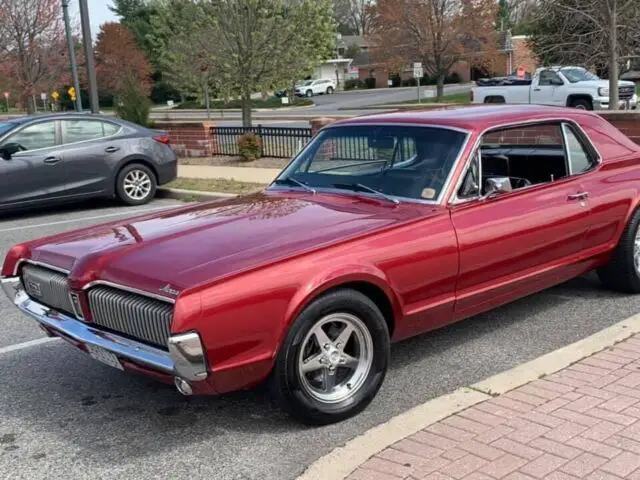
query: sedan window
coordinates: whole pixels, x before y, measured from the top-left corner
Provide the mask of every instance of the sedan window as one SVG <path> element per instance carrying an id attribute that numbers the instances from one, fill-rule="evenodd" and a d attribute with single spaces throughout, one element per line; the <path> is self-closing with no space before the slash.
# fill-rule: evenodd
<path id="1" fill-rule="evenodd" d="M 48 122 L 42 122 L 29 125 L 9 137 L 4 143 L 16 143 L 28 150 L 32 150 L 48 148 L 56 146 L 55 124 L 52 120 Z"/>
<path id="2" fill-rule="evenodd" d="M 348 190 L 363 192 L 372 190 L 395 197 L 428 200 L 438 200 L 465 140 L 466 134 L 460 131 L 437 127 L 370 125 L 350 125 L 333 127 L 321 132 L 284 171 L 276 182 L 292 186 L 296 181 L 314 189 L 321 188 Z"/>
<path id="3" fill-rule="evenodd" d="M 65 120 L 63 123 L 65 127 L 65 138 L 63 143 L 67 144 L 80 142 L 97 139 L 112 135 L 118 130 L 118 127 L 109 123 L 98 121 L 76 120 Z"/>

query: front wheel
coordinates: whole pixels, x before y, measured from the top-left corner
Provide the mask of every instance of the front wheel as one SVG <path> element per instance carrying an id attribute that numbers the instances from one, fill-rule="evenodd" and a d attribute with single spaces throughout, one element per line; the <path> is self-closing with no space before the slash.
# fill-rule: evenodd
<path id="1" fill-rule="evenodd" d="M 313 91 L 311 90 L 307 90 L 306 93 L 306 97 L 312 97 L 313 95 Z"/>
<path id="2" fill-rule="evenodd" d="M 116 192 L 119 199 L 124 203 L 132 206 L 145 204 L 154 198 L 157 186 L 156 178 L 153 172 L 145 165 L 134 163 L 126 166 L 119 172 L 116 182 Z"/>
<path id="3" fill-rule="evenodd" d="M 382 384 L 387 370 L 389 355 L 389 332 L 383 316 L 377 306 L 369 298 L 357 291 L 346 289 L 333 292 L 316 299 L 300 314 L 291 327 L 278 355 L 272 378 L 271 386 L 275 397 L 287 412 L 305 424 L 322 425 L 338 422 L 358 414 L 373 400 Z"/>
<path id="4" fill-rule="evenodd" d="M 613 252 L 607 264 L 597 270 L 598 275 L 602 283 L 607 287 L 613 290 L 625 293 L 640 293 L 640 209 L 635 211 L 625 228 L 618 244 L 616 248 Z"/>

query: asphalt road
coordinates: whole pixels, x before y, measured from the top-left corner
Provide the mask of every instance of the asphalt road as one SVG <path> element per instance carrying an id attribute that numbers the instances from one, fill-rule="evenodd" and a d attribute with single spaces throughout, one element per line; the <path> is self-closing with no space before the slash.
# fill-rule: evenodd
<path id="1" fill-rule="evenodd" d="M 252 113 L 255 119 L 265 118 L 274 119 L 281 117 L 297 117 L 301 119 L 321 116 L 340 115 L 358 115 L 385 111 L 385 104 L 400 103 L 412 100 L 417 100 L 417 88 L 394 88 L 343 92 L 330 95 L 320 95 L 313 97 L 315 107 L 264 111 Z M 173 111 L 165 109 L 158 109 L 151 112 L 151 117 L 158 120 L 193 120 L 206 118 L 206 111 Z M 217 120 L 229 120 L 242 118 L 239 111 L 226 111 L 221 113 L 212 111 L 211 118 Z M 445 94 L 467 93 L 472 88 L 468 85 L 453 85 L 445 87 Z M 434 91 L 434 87 L 421 87 L 421 96 L 426 90 Z M 380 109 L 364 109 L 364 107 L 380 106 Z"/>
<path id="2" fill-rule="evenodd" d="M 217 398 L 184 398 L 169 387 L 98 364 L 60 340 L 29 346 L 18 344 L 43 337 L 30 319 L 17 312 L 4 297 L 0 303 L 0 479 L 132 479 L 293 480 L 309 463 L 367 429 L 425 401 L 487 377 L 582 338 L 640 311 L 640 298 L 607 292 L 591 274 L 486 314 L 393 346 L 390 372 L 378 397 L 363 414 L 341 424 L 320 428 L 305 428 L 295 423 L 272 406 L 263 388 Z M 0 255 L 4 256 L 11 243 L 134 214 L 143 209 L 170 207 L 176 202 L 161 199 L 146 207 L 130 209 L 103 203 L 85 204 L 81 207 L 26 213 L 0 219 Z"/>

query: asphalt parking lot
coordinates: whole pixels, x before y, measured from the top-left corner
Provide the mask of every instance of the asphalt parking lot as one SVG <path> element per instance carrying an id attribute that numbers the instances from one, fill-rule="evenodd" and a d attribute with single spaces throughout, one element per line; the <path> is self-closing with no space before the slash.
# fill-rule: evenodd
<path id="1" fill-rule="evenodd" d="M 61 341 L 35 342 L 43 336 L 31 321 L 11 307 L 5 298 L 0 299 L 0 479 L 138 479 L 293 480 L 309 463 L 362 432 L 422 402 L 484 378 L 585 337 L 640 311 L 640 298 L 611 293 L 603 289 L 595 276 L 589 275 L 492 312 L 393 346 L 391 369 L 376 401 L 360 416 L 337 425 L 320 428 L 301 427 L 272 406 L 263 388 L 217 398 L 184 398 L 169 387 L 98 364 Z M 158 200 L 146 207 L 125 208 L 102 202 L 62 209 L 36 211 L 0 218 L 0 254 L 3 258 L 10 245 L 27 239 L 136 214 L 143 210 L 167 208 L 179 203 L 168 200 Z"/>

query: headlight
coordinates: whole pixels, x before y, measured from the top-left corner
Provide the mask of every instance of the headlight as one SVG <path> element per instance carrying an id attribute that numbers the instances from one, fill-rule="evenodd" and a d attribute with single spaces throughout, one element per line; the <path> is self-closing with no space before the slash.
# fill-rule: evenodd
<path id="1" fill-rule="evenodd" d="M 608 97 L 609 95 L 609 88 L 607 87 L 602 87 L 598 88 L 598 95 L 602 97 Z"/>

